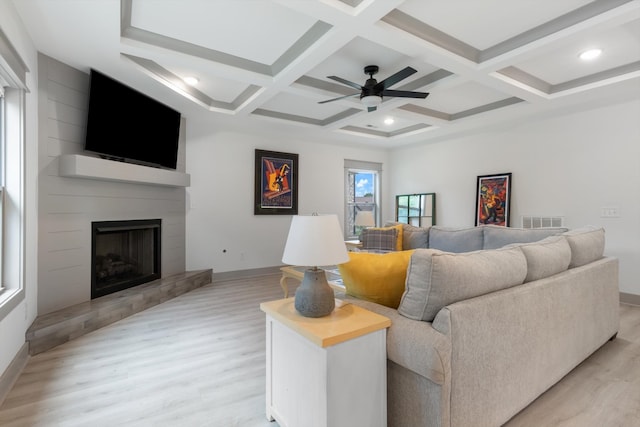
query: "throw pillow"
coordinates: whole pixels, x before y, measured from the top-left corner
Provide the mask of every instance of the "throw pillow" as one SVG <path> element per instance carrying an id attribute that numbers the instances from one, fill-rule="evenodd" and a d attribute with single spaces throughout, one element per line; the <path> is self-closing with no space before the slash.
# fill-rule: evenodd
<path id="1" fill-rule="evenodd" d="M 387 222 L 384 227 L 402 225 L 402 250 L 406 250 L 422 248 L 428 248 L 428 235 L 430 227 L 420 227 L 408 224 L 395 222 Z"/>
<path id="2" fill-rule="evenodd" d="M 349 252 L 350 262 L 337 265 L 347 294 L 357 298 L 397 309 L 404 291 L 407 268 L 412 251 L 397 251 L 383 254 L 360 252 Z"/>
<path id="3" fill-rule="evenodd" d="M 402 225 L 397 225 L 399 226 L 375 228 L 375 227 L 364 229 L 361 235 L 362 248 L 366 250 L 385 250 L 387 251 L 402 250 Z"/>
<path id="4" fill-rule="evenodd" d="M 407 271 L 406 288 L 398 308 L 400 314 L 411 319 L 431 322 L 442 308 L 450 304 L 503 289 L 522 284 L 527 274 L 527 262 L 522 250 L 518 247 L 505 249 L 485 250 L 462 253 L 453 253 L 430 249 L 417 249 L 411 257 Z"/>
<path id="5" fill-rule="evenodd" d="M 527 243 L 516 243 L 508 245 L 507 247 L 520 247 L 526 257 L 527 263 L 527 275 L 525 279 L 525 283 L 537 280 L 551 276 L 567 270 L 571 259 L 571 250 L 569 244 L 564 236 L 551 236 L 537 242 Z"/>
<path id="6" fill-rule="evenodd" d="M 403 240 L 404 232 L 403 225 L 398 223 L 399 224 L 389 225 L 385 225 L 384 227 L 378 228 L 384 230 L 392 228 L 392 229 L 396 229 L 398 233 L 397 235 L 396 246 L 395 250 L 399 251 L 403 250 Z"/>
<path id="7" fill-rule="evenodd" d="M 457 253 L 475 251 L 483 249 L 483 231 L 482 227 L 455 228 L 438 226 L 431 226 L 429 233 L 429 249 L 437 249 L 441 251 Z"/>
<path id="8" fill-rule="evenodd" d="M 569 229 L 560 227 L 549 228 L 527 229 L 521 228 L 507 227 L 492 225 L 483 225 L 479 227 L 483 230 L 483 239 L 484 237 L 483 249 L 496 249 L 514 243 L 527 243 L 539 241 L 549 236 L 558 235 Z"/>
<path id="9" fill-rule="evenodd" d="M 587 264 L 603 257 L 605 245 L 605 230 L 601 227 L 587 226 L 585 227 L 568 231 L 562 234 L 567 240 L 571 249 L 571 261 L 568 268 L 574 268 Z"/>

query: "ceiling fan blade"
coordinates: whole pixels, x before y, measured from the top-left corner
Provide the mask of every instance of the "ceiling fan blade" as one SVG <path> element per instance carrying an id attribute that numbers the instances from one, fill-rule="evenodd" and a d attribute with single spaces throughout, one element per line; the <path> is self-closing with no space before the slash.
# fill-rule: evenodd
<path id="1" fill-rule="evenodd" d="M 331 79 L 352 87 L 359 90 L 362 90 L 362 86 L 358 84 L 352 82 L 336 76 L 327 76 L 327 78 Z"/>
<path id="2" fill-rule="evenodd" d="M 382 93 L 383 96 L 395 97 L 416 98 L 422 98 L 422 99 L 426 98 L 429 94 L 429 93 L 409 91 L 388 90 L 384 90 Z"/>
<path id="3" fill-rule="evenodd" d="M 411 67 L 407 67 L 403 69 L 382 81 L 376 84 L 375 89 L 378 90 L 382 89 L 382 90 L 386 89 L 404 79 L 417 72 L 418 71 Z"/>
<path id="4" fill-rule="evenodd" d="M 354 93 L 356 94 L 351 94 L 342 96 L 335 98 L 317 102 L 320 104 L 326 103 L 342 99 L 355 96 L 359 96 L 360 94 L 358 93 Z"/>

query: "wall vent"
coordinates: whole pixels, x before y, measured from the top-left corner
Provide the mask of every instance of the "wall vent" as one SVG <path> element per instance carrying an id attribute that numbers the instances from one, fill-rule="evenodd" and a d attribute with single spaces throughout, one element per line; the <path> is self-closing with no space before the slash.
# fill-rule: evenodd
<path id="1" fill-rule="evenodd" d="M 521 219 L 522 228 L 540 228 L 563 227 L 564 225 L 564 217 L 560 216 L 541 216 L 523 215 Z"/>

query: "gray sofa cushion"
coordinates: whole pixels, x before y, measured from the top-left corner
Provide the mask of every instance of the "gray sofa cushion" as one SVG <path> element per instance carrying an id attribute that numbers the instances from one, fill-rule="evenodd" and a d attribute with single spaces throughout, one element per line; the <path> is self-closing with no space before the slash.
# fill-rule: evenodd
<path id="1" fill-rule="evenodd" d="M 527 274 L 525 279 L 525 283 L 548 277 L 559 273 L 567 269 L 571 260 L 571 250 L 565 236 L 551 236 L 538 242 L 513 244 L 508 246 L 519 246 L 523 252 L 527 261 Z"/>
<path id="2" fill-rule="evenodd" d="M 547 228 L 529 229 L 506 227 L 491 225 L 481 225 L 483 232 L 483 249 L 496 249 L 512 243 L 525 243 L 538 241 L 553 235 L 558 235 L 569 230 L 561 227 Z"/>
<path id="3" fill-rule="evenodd" d="M 404 316 L 416 320 L 432 321 L 435 316 L 443 307 L 456 302 L 524 283 L 527 272 L 527 261 L 520 247 L 478 251 L 454 254 L 432 249 L 417 249 L 412 256 L 407 271 L 406 288 L 397 311 Z"/>
<path id="4" fill-rule="evenodd" d="M 432 226 L 429 231 L 429 249 L 437 249 L 442 251 L 458 253 L 475 251 L 483 249 L 483 234 L 482 227 L 459 228 L 455 228 L 436 226 Z"/>
<path id="5" fill-rule="evenodd" d="M 580 267 L 603 257 L 605 244 L 605 233 L 604 229 L 600 227 L 587 226 L 563 233 L 571 249 L 571 261 L 568 268 Z"/>
<path id="6" fill-rule="evenodd" d="M 408 250 L 422 248 L 428 248 L 428 239 L 430 227 L 419 227 L 408 224 L 396 222 L 387 222 L 384 226 L 392 226 L 402 224 L 403 231 L 403 237 L 402 242 L 403 250 Z"/>

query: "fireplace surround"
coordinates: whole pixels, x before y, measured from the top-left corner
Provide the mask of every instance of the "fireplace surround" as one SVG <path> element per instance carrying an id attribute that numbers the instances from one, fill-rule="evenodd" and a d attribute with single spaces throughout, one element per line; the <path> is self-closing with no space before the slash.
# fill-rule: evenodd
<path id="1" fill-rule="evenodd" d="M 92 222 L 92 245 L 91 298 L 93 299 L 161 278 L 161 219 L 142 219 L 140 220 L 108 221 Z"/>

